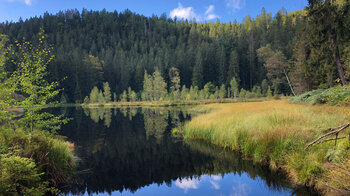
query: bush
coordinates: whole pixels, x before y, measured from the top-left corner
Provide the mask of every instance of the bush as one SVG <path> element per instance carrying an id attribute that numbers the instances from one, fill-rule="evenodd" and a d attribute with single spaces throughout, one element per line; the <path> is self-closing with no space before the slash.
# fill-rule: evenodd
<path id="1" fill-rule="evenodd" d="M 11 155 L 24 158 L 24 160 L 29 159 L 34 162 L 36 167 L 40 172 L 40 176 L 48 182 L 52 186 L 68 182 L 75 166 L 74 158 L 73 153 L 73 145 L 58 138 L 54 138 L 54 136 L 46 136 L 36 132 L 29 134 L 19 129 L 15 130 L 0 130 L 0 152 L 3 154 L 11 154 Z M 23 186 L 27 186 L 24 183 Z"/>
<path id="2" fill-rule="evenodd" d="M 51 192 L 55 190 L 48 188 L 49 183 L 42 180 L 41 176 L 44 174 L 40 173 L 35 163 L 32 159 L 15 156 L 11 156 L 2 156 L 0 160 L 0 192 L 5 195 L 46 195 L 44 194 L 49 191 Z"/>

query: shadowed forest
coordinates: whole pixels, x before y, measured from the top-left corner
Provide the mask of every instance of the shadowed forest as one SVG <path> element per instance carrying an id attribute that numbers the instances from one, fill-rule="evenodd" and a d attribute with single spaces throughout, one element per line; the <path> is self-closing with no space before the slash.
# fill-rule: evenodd
<path id="1" fill-rule="evenodd" d="M 7 35 L 10 43 L 23 40 L 32 41 L 34 45 L 38 42 L 38 33 L 42 27 L 47 35 L 47 42 L 53 45 L 53 53 L 55 57 L 48 67 L 50 78 L 54 81 L 61 81 L 60 85 L 64 89 L 58 98 L 70 103 L 82 103 L 85 97 L 89 95 L 94 86 L 102 90 L 103 82 L 108 82 L 112 93 L 120 100 L 124 90 L 127 91 L 129 87 L 137 93 L 135 98 L 141 100 L 145 72 L 151 74 L 157 70 L 167 83 L 166 90 L 171 91 L 171 70 L 176 69 L 181 79 L 180 86 L 203 88 L 208 82 L 219 87 L 224 84 L 227 88 L 234 77 L 240 89 L 252 90 L 258 87 L 266 90 L 269 85 L 274 92 L 279 94 L 292 95 L 291 85 L 297 94 L 318 88 L 330 87 L 341 81 L 346 83 L 350 76 L 349 71 L 349 33 L 350 27 L 349 2 L 337 1 L 333 3 L 312 3 L 305 10 L 288 12 L 284 9 L 272 14 L 262 9 L 261 14 L 257 16 L 247 16 L 242 23 L 234 22 L 222 23 L 218 20 L 214 23 L 210 22 L 198 23 L 194 20 L 189 21 L 170 19 L 164 14 L 160 16 L 146 17 L 127 10 L 122 12 L 93 11 L 85 10 L 69 10 L 55 14 L 46 13 L 42 16 L 14 22 L 3 22 L 0 26 L 0 33 Z M 15 68 L 8 66 L 9 71 Z"/>

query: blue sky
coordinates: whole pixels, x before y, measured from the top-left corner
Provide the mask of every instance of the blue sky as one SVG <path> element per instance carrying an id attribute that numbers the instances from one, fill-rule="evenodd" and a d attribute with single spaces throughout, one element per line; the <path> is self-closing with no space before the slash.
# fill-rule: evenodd
<path id="1" fill-rule="evenodd" d="M 198 22 L 209 21 L 215 22 L 218 17 L 223 22 L 227 22 L 236 20 L 240 23 L 244 17 L 248 15 L 254 17 L 260 13 L 263 6 L 266 11 L 274 14 L 283 7 L 290 11 L 303 9 L 307 4 L 307 0 L 0 0 L 0 22 L 9 21 L 17 21 L 21 17 L 24 19 L 41 15 L 45 12 L 56 13 L 61 10 L 73 9 L 76 8 L 79 10 L 85 8 L 89 10 L 101 10 L 105 8 L 109 11 L 117 10 L 118 12 L 127 9 L 146 16 L 159 15 L 165 13 L 170 17 L 184 18 L 191 19 L 195 17 Z"/>

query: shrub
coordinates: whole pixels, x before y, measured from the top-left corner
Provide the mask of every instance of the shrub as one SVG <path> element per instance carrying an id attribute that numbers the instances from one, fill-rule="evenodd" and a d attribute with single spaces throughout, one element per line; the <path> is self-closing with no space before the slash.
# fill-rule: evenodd
<path id="1" fill-rule="evenodd" d="M 25 158 L 29 158 L 34 161 L 37 169 L 41 172 L 40 175 L 44 179 L 48 181 L 51 185 L 55 186 L 62 183 L 68 182 L 75 166 L 74 158 L 73 153 L 73 145 L 68 142 L 64 142 L 64 141 L 53 136 L 46 136 L 35 132 L 30 135 L 23 131 L 19 129 L 15 130 L 6 130 L 2 129 L 0 133 L 0 144 L 1 142 L 0 152 L 3 154 L 12 154 L 19 157 Z"/>
<path id="2" fill-rule="evenodd" d="M 290 102 L 294 103 L 298 103 L 303 102 L 310 104 L 323 104 L 321 103 L 340 105 L 350 105 L 350 85 L 346 86 L 339 86 L 331 88 L 325 89 L 319 89 L 308 92 L 292 98 L 291 97 Z"/>
<path id="3" fill-rule="evenodd" d="M 2 156 L 0 160 L 0 192 L 5 195 L 45 195 L 45 193 L 49 191 L 51 192 L 55 192 L 54 189 L 47 188 L 49 183 L 44 181 L 41 177 L 42 177 L 43 173 L 40 173 L 35 163 L 32 159 L 15 156 L 11 156 Z"/>

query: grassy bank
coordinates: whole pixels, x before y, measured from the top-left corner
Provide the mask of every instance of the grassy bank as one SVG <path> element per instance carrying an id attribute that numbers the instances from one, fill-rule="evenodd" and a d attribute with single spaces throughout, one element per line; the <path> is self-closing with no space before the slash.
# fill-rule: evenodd
<path id="1" fill-rule="evenodd" d="M 14 130 L 10 129 L 2 129 L 0 132 L 0 193 L 6 195 L 44 195 L 48 193 L 55 194 L 59 192 L 55 187 L 70 180 L 75 164 L 73 154 L 74 145 L 54 136 L 48 136 L 36 131 L 30 134 L 19 129 Z"/>
<path id="2" fill-rule="evenodd" d="M 331 106 L 314 106 L 290 104 L 280 101 L 268 101 L 264 102 L 215 104 L 206 105 L 206 109 L 213 110 L 210 113 L 198 116 L 184 126 L 183 131 L 184 138 L 199 139 L 204 140 L 223 147 L 239 151 L 247 158 L 252 159 L 263 164 L 267 164 L 273 169 L 282 169 L 288 172 L 290 177 L 297 183 L 304 183 L 310 186 L 316 185 L 316 187 L 325 190 L 326 186 L 337 188 L 348 192 L 350 187 L 345 188 L 338 185 L 334 181 L 327 181 L 326 177 L 331 171 L 327 165 L 330 162 L 337 164 L 349 160 L 349 150 L 347 150 L 350 146 L 348 140 L 344 139 L 338 142 L 336 147 L 334 147 L 334 142 L 326 142 L 322 144 L 313 146 L 305 151 L 306 144 L 311 141 L 322 135 L 324 130 L 349 122 L 349 118 L 343 111 L 350 108 Z M 334 174 L 333 179 L 340 177 Z"/>

